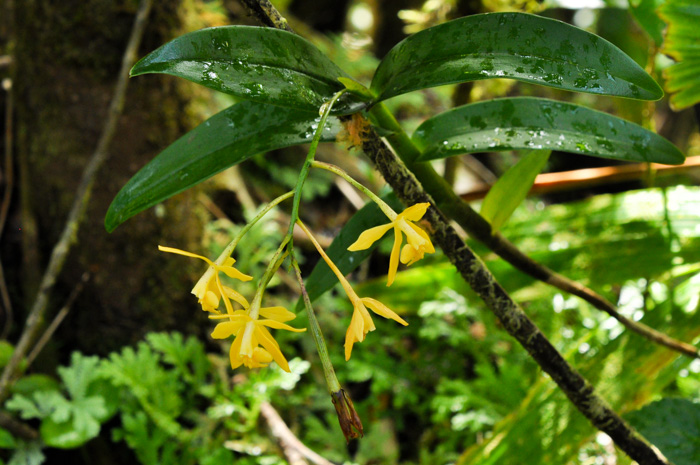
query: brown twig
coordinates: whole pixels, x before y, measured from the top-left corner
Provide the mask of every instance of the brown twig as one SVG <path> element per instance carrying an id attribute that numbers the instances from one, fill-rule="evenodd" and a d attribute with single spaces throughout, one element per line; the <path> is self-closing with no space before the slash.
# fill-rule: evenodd
<path id="1" fill-rule="evenodd" d="M 356 210 L 360 210 L 364 207 L 365 203 L 361 196 L 358 193 L 345 179 L 337 177 L 334 181 L 334 183 L 338 189 L 345 197 L 348 201 Z"/>
<path id="2" fill-rule="evenodd" d="M 75 301 L 82 291 L 85 285 L 90 279 L 90 272 L 85 272 L 81 277 L 81 281 L 77 284 L 69 296 L 65 304 L 59 311 L 52 322 L 44 332 L 32 350 L 27 357 L 25 369 L 29 368 L 33 362 L 49 341 L 62 322 L 68 314 Z"/>
<path id="3" fill-rule="evenodd" d="M 269 427 L 272 434 L 279 443 L 288 462 L 292 465 L 306 465 L 308 461 L 316 465 L 334 465 L 334 464 L 310 449 L 299 440 L 289 428 L 272 405 L 268 402 L 263 402 L 260 407 L 262 415 Z"/>
<path id="4" fill-rule="evenodd" d="M 20 362 L 39 336 L 40 330 L 45 318 L 49 296 L 64 265 L 69 252 L 76 240 L 81 218 L 87 207 L 97 172 L 107 159 L 109 154 L 108 149 L 115 133 L 119 117 L 123 109 L 128 81 L 128 72 L 134 62 L 152 4 L 152 0 L 142 0 L 139 6 L 129 40 L 123 56 L 116 87 L 109 109 L 108 115 L 95 151 L 86 166 L 73 203 L 60 238 L 54 247 L 47 267 L 42 278 L 38 292 L 27 319 L 24 330 L 9 362 L 5 367 L 0 378 L 0 403 L 9 396 L 10 387 L 18 374 Z"/>
<path id="5" fill-rule="evenodd" d="M 5 138 L 5 174 L 4 179 L 5 183 L 2 203 L 0 207 L 0 237 L 1 239 L 5 227 L 14 189 L 13 142 L 13 102 L 12 81 L 8 78 L 2 80 L 2 88 L 7 92 L 6 111 Z M 0 258 L 0 296 L 2 300 L 4 315 L 2 330 L 0 333 L 0 339 L 5 340 L 9 334 L 14 320 L 12 304 L 7 287 L 4 272 L 4 268 Z"/>
<path id="6" fill-rule="evenodd" d="M 34 440 L 39 438 L 39 432 L 24 423 L 21 422 L 4 412 L 0 412 L 0 427 L 5 429 L 10 432 L 14 436 L 26 440 Z"/>
<path id="7" fill-rule="evenodd" d="M 528 195 L 542 194 L 579 189 L 583 187 L 590 187 L 612 183 L 643 179 L 647 174 L 649 163 L 640 163 L 627 165 L 593 168 L 551 173 L 546 173 L 538 175 Z M 674 166 L 651 163 L 652 167 L 658 176 L 675 174 L 700 169 L 700 156 L 688 157 L 683 165 Z M 490 189 L 489 185 L 483 185 L 475 189 L 459 194 L 460 198 L 465 201 L 471 201 L 484 198 Z"/>

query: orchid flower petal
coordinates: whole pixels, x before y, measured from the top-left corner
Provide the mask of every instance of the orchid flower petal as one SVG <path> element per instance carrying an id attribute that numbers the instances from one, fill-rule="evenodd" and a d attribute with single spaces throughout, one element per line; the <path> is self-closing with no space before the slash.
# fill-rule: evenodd
<path id="1" fill-rule="evenodd" d="M 291 372 L 287 361 L 274 340 L 275 339 L 270 338 L 262 331 L 260 331 L 259 325 L 256 329 L 256 334 L 258 337 L 260 343 L 270 354 L 274 360 L 280 368 L 287 372 Z"/>
<path id="2" fill-rule="evenodd" d="M 403 325 L 406 326 L 409 324 L 404 320 L 397 314 L 382 303 L 375 299 L 364 297 L 366 298 L 362 298 L 362 302 L 375 313 L 385 318 L 394 320 Z"/>
<path id="3" fill-rule="evenodd" d="M 395 278 L 397 272 L 402 240 L 402 236 L 400 231 L 395 227 L 395 238 L 393 247 L 391 253 L 390 257 L 390 261 L 388 273 L 388 278 L 387 287 L 391 285 Z"/>
<path id="4" fill-rule="evenodd" d="M 289 321 L 296 318 L 296 314 L 290 311 L 285 308 L 280 306 L 274 307 L 268 307 L 260 309 L 260 314 L 266 318 L 267 318 L 281 322 Z"/>
<path id="5" fill-rule="evenodd" d="M 407 208 L 401 213 L 398 216 L 411 221 L 418 221 L 423 217 L 427 210 L 430 205 L 431 204 L 426 202 L 416 204 Z"/>
<path id="6" fill-rule="evenodd" d="M 392 228 L 393 224 L 389 222 L 388 224 L 377 226 L 364 231 L 354 243 L 348 247 L 347 251 L 356 251 L 368 249 L 372 244 L 383 236 L 388 230 Z"/>

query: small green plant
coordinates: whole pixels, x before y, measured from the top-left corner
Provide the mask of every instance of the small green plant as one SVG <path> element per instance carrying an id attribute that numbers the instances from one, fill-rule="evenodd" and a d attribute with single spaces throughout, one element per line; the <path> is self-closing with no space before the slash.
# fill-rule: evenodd
<path id="1" fill-rule="evenodd" d="M 5 406 L 23 419 L 40 421 L 40 440 L 22 443 L 0 428 L 0 447 L 15 451 L 9 463 L 44 463 L 43 447 L 74 449 L 97 437 L 106 421 L 116 416 L 118 420 L 111 430 L 113 441 L 127 444 L 141 464 L 224 464 L 233 461 L 233 451 L 223 446 L 225 441 L 240 441 L 251 449 L 258 447 L 270 448 L 267 440 L 256 433 L 261 404 L 280 390 L 292 390 L 308 367 L 309 363 L 295 359 L 290 362 L 291 372 L 285 373 L 278 369 L 255 373 L 231 389 L 226 378 L 221 379 L 218 361 L 212 363 L 201 342 L 191 337 L 185 338 L 179 333 L 151 333 L 135 348 L 127 347 L 102 359 L 73 352 L 70 365 L 58 369 L 59 381 L 43 375 L 33 375 L 22 378 L 15 387 L 15 393 Z"/>

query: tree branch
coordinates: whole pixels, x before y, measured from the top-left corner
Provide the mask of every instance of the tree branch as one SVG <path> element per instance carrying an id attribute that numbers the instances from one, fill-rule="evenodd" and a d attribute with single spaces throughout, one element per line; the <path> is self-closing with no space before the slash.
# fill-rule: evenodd
<path id="1" fill-rule="evenodd" d="M 583 188 L 642 179 L 648 175 L 649 168 L 648 163 L 636 163 L 623 165 L 581 169 L 551 173 L 545 173 L 538 175 L 528 195 L 541 194 L 566 191 Z M 665 165 L 652 163 L 651 167 L 658 177 L 696 171 L 700 170 L 700 156 L 687 157 L 684 165 Z M 458 195 L 461 199 L 468 202 L 485 198 L 491 186 L 484 183 Z M 456 158 L 452 157 L 445 160 Z"/>
<path id="2" fill-rule="evenodd" d="M 429 201 L 433 207 L 428 209 L 425 217 L 431 225 L 434 239 L 465 280 L 501 322 L 506 331 L 521 344 L 544 371 L 549 374 L 579 411 L 590 420 L 595 427 L 609 435 L 621 449 L 641 465 L 669 464 L 668 460 L 610 408 L 603 398 L 596 394 L 592 385 L 569 364 L 499 284 L 477 255 L 466 245 L 414 176 L 390 149 L 386 147 L 374 130 L 370 129 L 365 135 L 362 148 L 366 155 L 371 159 L 403 203 L 409 205 Z"/>
<path id="3" fill-rule="evenodd" d="M 537 262 L 525 254 L 498 232 L 494 232 L 489 223 L 467 203 L 460 198 L 443 178 L 437 174 L 430 163 L 411 162 L 419 155 L 418 150 L 392 115 L 381 103 L 372 108 L 371 115 L 379 125 L 392 131 L 386 138 L 408 168 L 436 201 L 445 214 L 456 221 L 469 235 L 481 242 L 502 258 L 521 271 L 560 290 L 577 296 L 588 302 L 596 308 L 607 313 L 629 329 L 652 341 L 693 358 L 700 358 L 700 350 L 689 344 L 670 337 L 646 325 L 627 318 L 619 313 L 616 306 L 599 294 L 587 287 L 560 274 Z"/>
<path id="4" fill-rule="evenodd" d="M 24 423 L 21 422 L 4 412 L 0 412 L 0 427 L 5 429 L 10 432 L 14 436 L 26 440 L 34 440 L 39 438 L 39 432 Z"/>
<path id="5" fill-rule="evenodd" d="M 42 278 L 38 292 L 27 319 L 24 330 L 9 362 L 6 366 L 0 378 L 0 403 L 9 396 L 10 388 L 18 374 L 20 362 L 37 339 L 45 318 L 49 296 L 64 265 L 70 249 L 76 241 L 81 218 L 86 210 L 97 172 L 107 159 L 109 154 L 108 149 L 115 133 L 119 117 L 123 109 L 128 81 L 128 72 L 134 62 L 152 4 L 152 0 L 142 0 L 138 9 L 129 40 L 124 53 L 116 87 L 109 109 L 108 117 L 103 128 L 97 147 L 85 169 L 73 203 L 60 238 L 54 247 L 46 270 Z"/>
<path id="6" fill-rule="evenodd" d="M 310 449 L 299 440 L 288 427 L 273 406 L 268 402 L 263 402 L 260 407 L 261 414 L 270 428 L 272 435 L 276 438 L 283 450 L 286 458 L 291 465 L 296 465 L 307 464 L 306 460 L 316 465 L 334 465 L 334 464 Z"/>
<path id="7" fill-rule="evenodd" d="M 287 21 L 271 3 L 269 0 L 240 0 L 240 3 L 248 10 L 251 15 L 256 17 L 260 22 L 266 26 L 285 30 L 289 32 L 294 32 Z"/>

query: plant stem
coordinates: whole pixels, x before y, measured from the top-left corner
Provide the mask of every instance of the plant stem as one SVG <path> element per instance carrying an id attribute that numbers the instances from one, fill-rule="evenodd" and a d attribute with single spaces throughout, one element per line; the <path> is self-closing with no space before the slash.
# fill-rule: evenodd
<path id="1" fill-rule="evenodd" d="M 298 263 L 292 252 L 291 263 L 300 286 L 301 292 L 309 322 L 309 327 L 317 349 L 318 354 L 322 364 L 325 378 L 330 393 L 339 391 L 341 387 L 334 370 L 325 341 L 324 337 L 314 311 L 309 297 L 305 287 Z"/>
<path id="2" fill-rule="evenodd" d="M 259 282 L 254 296 L 247 311 L 249 316 L 254 320 L 258 319 L 264 293 L 275 272 L 279 269 L 287 255 L 288 255 L 287 246 L 291 239 L 291 234 L 286 234 L 268 265 Z"/>
<path id="3" fill-rule="evenodd" d="M 267 26 L 288 31 L 293 33 L 294 32 L 286 20 L 270 2 L 269 0 L 241 0 L 241 2 L 248 10 L 255 17 L 263 24 Z"/>
<path id="4" fill-rule="evenodd" d="M 245 234 L 261 219 L 273 208 L 283 201 L 293 196 L 295 192 L 294 191 L 290 191 L 269 202 L 244 228 L 243 228 L 226 247 L 215 261 L 215 264 L 222 265 L 225 259 L 229 257 L 233 252 L 238 243 Z"/>
<path id="5" fill-rule="evenodd" d="M 294 226 L 298 218 L 298 214 L 302 191 L 304 183 L 307 179 L 311 164 L 314 159 L 317 148 L 324 128 L 332 107 L 339 97 L 346 93 L 346 88 L 332 95 L 334 96 L 322 105 L 319 112 L 321 117 L 311 142 L 308 154 L 298 176 L 297 182 L 294 189 L 294 196 L 289 228 L 289 235 L 293 232 Z M 293 244 L 290 240 L 290 246 Z"/>
<path id="6" fill-rule="evenodd" d="M 365 186 L 359 183 L 338 166 L 323 162 L 316 161 L 312 161 L 311 166 L 315 168 L 323 169 L 333 173 L 341 177 L 366 195 L 379 206 L 383 213 L 393 221 L 395 220 L 397 213 L 384 201 Z"/>
<path id="7" fill-rule="evenodd" d="M 286 234 L 281 243 L 260 280 L 258 284 L 258 289 L 265 289 L 275 273 L 280 267 L 282 263 L 288 254 L 287 247 L 288 244 L 291 240 L 291 234 Z"/>

